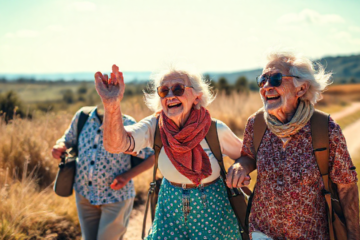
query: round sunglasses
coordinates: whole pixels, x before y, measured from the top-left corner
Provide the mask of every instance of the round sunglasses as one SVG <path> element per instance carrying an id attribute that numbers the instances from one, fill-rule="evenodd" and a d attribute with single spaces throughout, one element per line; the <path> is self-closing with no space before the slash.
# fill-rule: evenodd
<path id="1" fill-rule="evenodd" d="M 170 88 L 172 92 L 175 96 L 182 96 L 184 94 L 185 90 L 185 88 L 193 88 L 192 86 L 188 86 L 180 83 L 177 83 L 175 84 L 169 88 L 168 86 L 159 86 L 157 89 L 157 91 L 158 95 L 162 98 L 164 98 L 168 95 Z"/>
<path id="2" fill-rule="evenodd" d="M 263 88 L 267 81 L 269 81 L 269 84 L 274 87 L 279 87 L 282 83 L 282 78 L 285 77 L 292 77 L 299 78 L 298 76 L 288 75 L 284 75 L 280 73 L 275 73 L 269 75 L 265 74 L 261 75 L 256 78 L 257 83 L 260 88 Z"/>

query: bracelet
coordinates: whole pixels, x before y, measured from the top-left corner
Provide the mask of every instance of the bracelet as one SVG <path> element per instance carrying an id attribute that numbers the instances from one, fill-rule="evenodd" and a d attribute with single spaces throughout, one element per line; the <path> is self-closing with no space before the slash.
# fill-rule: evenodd
<path id="1" fill-rule="evenodd" d="M 125 152 L 132 152 L 134 150 L 135 146 L 135 142 L 132 135 L 127 133 L 127 135 L 129 139 L 129 144 L 130 142 L 129 146 Z M 132 147 L 133 144 L 131 143 L 134 142 L 134 146 Z"/>

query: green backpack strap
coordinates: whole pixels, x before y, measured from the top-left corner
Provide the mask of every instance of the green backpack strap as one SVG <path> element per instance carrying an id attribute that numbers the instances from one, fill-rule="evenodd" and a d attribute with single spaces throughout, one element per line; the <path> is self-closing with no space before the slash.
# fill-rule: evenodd
<path id="1" fill-rule="evenodd" d="M 89 107 L 85 107 L 81 108 L 80 113 L 80 114 L 77 125 L 77 133 L 75 150 L 73 146 L 73 152 L 75 152 L 77 156 L 78 154 L 78 149 L 79 137 L 82 130 L 87 120 L 88 119 L 91 112 L 95 107 L 93 106 L 87 106 Z"/>

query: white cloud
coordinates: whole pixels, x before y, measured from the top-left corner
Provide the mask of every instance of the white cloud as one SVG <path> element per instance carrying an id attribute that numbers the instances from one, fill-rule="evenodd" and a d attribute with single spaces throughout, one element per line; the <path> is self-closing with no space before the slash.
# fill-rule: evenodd
<path id="1" fill-rule="evenodd" d="M 360 39 L 358 38 L 354 38 L 349 32 L 343 31 L 339 31 L 341 32 L 338 32 L 332 35 L 333 38 L 345 41 L 352 44 L 359 45 L 360 45 Z"/>
<path id="2" fill-rule="evenodd" d="M 6 33 L 5 36 L 7 38 L 13 38 L 15 35 L 13 33 L 9 32 L 10 33 Z"/>
<path id="3" fill-rule="evenodd" d="M 349 29 L 350 31 L 355 32 L 360 32 L 360 27 L 356 26 L 350 26 Z"/>
<path id="4" fill-rule="evenodd" d="M 16 35 L 21 38 L 31 38 L 36 37 L 38 36 L 38 32 L 37 31 L 29 30 L 28 30 L 24 29 L 26 30 L 21 30 L 17 31 Z"/>
<path id="5" fill-rule="evenodd" d="M 74 9 L 74 10 L 83 12 L 94 11 L 96 10 L 96 4 L 92 3 L 93 2 L 83 1 L 80 1 L 76 2 L 72 2 L 74 3 L 70 4 L 70 8 Z"/>
<path id="6" fill-rule="evenodd" d="M 5 37 L 10 38 L 18 37 L 19 38 L 33 38 L 38 36 L 40 34 L 36 31 L 24 29 L 22 30 L 18 30 L 18 31 L 14 33 L 10 32 L 5 34 Z"/>
<path id="7" fill-rule="evenodd" d="M 51 25 L 46 28 L 46 29 L 51 31 L 58 32 L 62 32 L 64 29 L 65 28 L 61 25 Z"/>
<path id="8" fill-rule="evenodd" d="M 338 39 L 347 39 L 351 38 L 351 34 L 348 32 L 345 31 L 341 31 L 336 33 L 332 36 L 335 38 Z"/>
<path id="9" fill-rule="evenodd" d="M 289 13 L 282 16 L 277 20 L 279 24 L 280 23 L 288 24 L 291 23 L 300 23 L 317 24 L 322 25 L 320 24 L 335 23 L 344 23 L 345 21 L 341 16 L 334 14 L 321 14 L 313 10 L 309 9 L 305 9 L 298 13 Z"/>
<path id="10" fill-rule="evenodd" d="M 245 39 L 249 42 L 259 42 L 259 38 L 256 36 L 250 36 Z"/>

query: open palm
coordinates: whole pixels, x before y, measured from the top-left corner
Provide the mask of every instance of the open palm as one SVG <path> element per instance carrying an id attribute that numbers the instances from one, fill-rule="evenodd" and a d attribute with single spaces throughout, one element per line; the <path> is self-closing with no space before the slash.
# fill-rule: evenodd
<path id="1" fill-rule="evenodd" d="M 119 67 L 114 64 L 112 68 L 111 78 L 109 79 L 107 74 L 104 74 L 104 75 L 100 72 L 96 72 L 95 75 L 95 86 L 98 93 L 101 98 L 104 105 L 106 105 L 110 104 L 114 102 L 121 101 L 123 97 L 125 88 L 124 80 L 122 72 L 119 72 Z"/>

